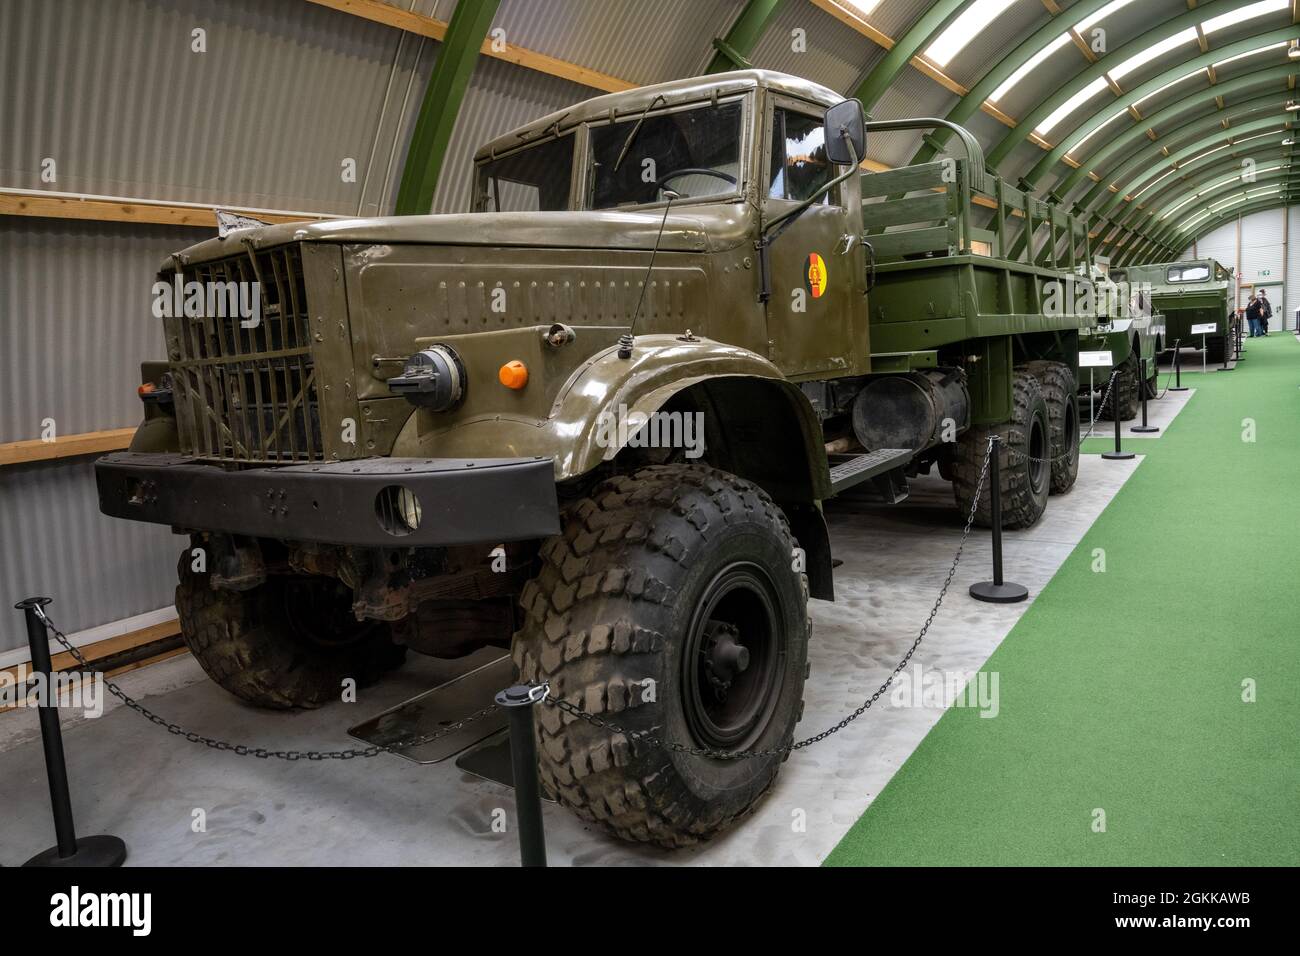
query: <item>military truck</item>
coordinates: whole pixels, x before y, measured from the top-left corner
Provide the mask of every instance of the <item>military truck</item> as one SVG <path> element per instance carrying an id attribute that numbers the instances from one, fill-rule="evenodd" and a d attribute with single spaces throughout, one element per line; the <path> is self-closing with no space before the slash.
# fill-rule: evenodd
<path id="1" fill-rule="evenodd" d="M 1080 373 L 1080 396 L 1094 401 L 1094 391 L 1099 392 L 1101 404 L 1096 408 L 1097 419 L 1113 420 L 1117 413 L 1121 421 L 1135 418 L 1138 413 L 1140 398 L 1156 398 L 1160 344 L 1164 329 L 1164 315 L 1152 314 L 1149 291 L 1113 281 L 1105 268 L 1093 264 L 1086 273 L 1080 270 L 1090 284 L 1095 322 L 1080 332 L 1080 352 L 1110 352 L 1111 364 L 1091 366 L 1091 376 Z M 1111 373 L 1118 371 L 1118 376 L 1111 386 Z"/>
<path id="2" fill-rule="evenodd" d="M 1087 228 L 986 173 L 977 142 L 954 126 L 958 158 L 889 172 L 863 174 L 857 164 L 871 129 L 946 126 L 939 119 L 865 124 L 860 105 L 801 78 L 746 70 L 605 95 L 517 128 L 478 149 L 472 212 L 240 228 L 177 253 L 161 266 L 160 289 L 195 288 L 200 306 L 162 320 L 166 359 L 142 366 L 145 418 L 129 449 L 96 463 L 102 511 L 189 532 L 176 599 L 185 641 L 212 679 L 248 702 L 268 707 L 317 706 L 338 696 L 342 679 L 375 680 L 409 649 L 449 658 L 486 646 L 510 647 L 520 677 L 626 732 L 539 707 L 540 770 L 547 789 L 581 816 L 624 838 L 676 846 L 712 836 L 749 811 L 772 784 L 804 707 L 810 597 L 834 599 L 830 545 L 820 504 L 843 488 L 873 486 L 889 501 L 905 495 L 907 475 L 938 466 L 969 508 L 990 433 L 1001 435 L 1008 524 L 1037 521 L 1050 490 L 1066 491 L 1077 473 L 1077 319 L 1041 314 L 1043 287 L 1086 258 Z M 201 303 L 204 288 L 256 283 L 260 316 L 232 317 Z M 998 257 L 1020 231 L 1030 240 L 1019 260 Z M 660 749 L 634 736 L 647 730 L 689 749 Z M 701 751 L 777 751 L 748 759 L 722 760 Z"/>
<path id="3" fill-rule="evenodd" d="M 1176 341 L 1183 348 L 1201 349 L 1203 337 L 1207 363 L 1222 362 L 1235 339 L 1239 322 L 1235 308 L 1235 283 L 1233 271 L 1212 259 L 1194 259 L 1172 262 L 1129 266 L 1111 275 L 1118 281 L 1126 281 L 1132 285 L 1150 285 L 1153 309 L 1165 316 L 1164 348 L 1171 348 Z M 1194 325 L 1215 325 L 1214 332 L 1204 336 L 1191 333 Z"/>

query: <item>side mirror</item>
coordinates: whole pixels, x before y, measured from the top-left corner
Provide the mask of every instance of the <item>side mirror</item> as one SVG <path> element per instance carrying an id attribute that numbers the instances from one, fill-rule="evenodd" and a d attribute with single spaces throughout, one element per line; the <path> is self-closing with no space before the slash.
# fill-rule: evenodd
<path id="1" fill-rule="evenodd" d="M 847 99 L 827 109 L 824 118 L 826 137 L 826 148 L 828 159 L 836 165 L 857 165 L 865 155 L 865 133 L 864 118 L 861 103 L 855 99 Z M 850 142 L 856 155 L 850 153 Z"/>

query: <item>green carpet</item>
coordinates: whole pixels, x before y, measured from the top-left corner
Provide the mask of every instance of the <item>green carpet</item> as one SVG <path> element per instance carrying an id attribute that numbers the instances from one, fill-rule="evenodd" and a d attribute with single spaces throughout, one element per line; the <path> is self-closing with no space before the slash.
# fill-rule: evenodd
<path id="1" fill-rule="evenodd" d="M 950 708 L 828 858 L 827 865 L 1300 865 L 1300 510 L 1300 346 L 1289 332 L 1247 341 L 1248 353 L 1234 372 L 1185 375 L 1197 393 L 1160 438 L 1129 442 L 1145 459 L 983 668 L 1000 674 L 1000 715 L 982 720 L 975 709 Z M 1106 571 L 1093 573 L 1093 549 L 1105 549 Z M 1255 681 L 1257 702 L 1243 703 L 1243 680 Z M 1243 441 L 1243 419 L 1255 420 L 1255 442 Z M 1092 830 L 1097 807 L 1105 812 L 1105 833 Z M 1108 442 L 1091 438 L 1085 453 L 1106 451 Z"/>

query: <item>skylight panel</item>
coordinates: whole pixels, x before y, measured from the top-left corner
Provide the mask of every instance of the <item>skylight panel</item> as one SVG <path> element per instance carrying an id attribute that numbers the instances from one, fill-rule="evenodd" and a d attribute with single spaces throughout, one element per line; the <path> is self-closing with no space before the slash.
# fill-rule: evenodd
<path id="1" fill-rule="evenodd" d="M 938 38 L 925 51 L 925 58 L 942 68 L 1016 0 L 976 0 L 964 12 L 960 14 Z"/>
<path id="2" fill-rule="evenodd" d="M 1102 130 L 1108 126 L 1117 119 L 1127 114 L 1127 110 L 1119 110 L 1090 131 L 1074 144 L 1069 150 L 1069 154 L 1073 155 L 1081 146 Z"/>
<path id="3" fill-rule="evenodd" d="M 1158 88 L 1135 102 L 1133 106 L 1139 106 L 1143 103 L 1176 85 L 1206 72 L 1205 68 L 1201 68 L 1185 75 Z"/>
<path id="4" fill-rule="evenodd" d="M 1195 27 L 1191 27 L 1148 47 L 1109 71 L 1110 76 L 1117 81 L 1154 59 L 1180 46 L 1197 41 L 1197 35 Z"/>
<path id="5" fill-rule="evenodd" d="M 1068 34 L 1062 34 L 1045 46 L 1013 73 L 989 96 L 992 101 L 1000 101 L 1017 84 L 1032 72 L 1048 58 L 1052 53 L 1071 42 Z"/>
<path id="6" fill-rule="evenodd" d="M 1091 15 L 1076 23 L 1074 29 L 1081 33 L 1111 14 L 1129 5 L 1135 0 L 1114 0 L 1114 2 L 1106 5 Z"/>
<path id="7" fill-rule="evenodd" d="M 1083 104 L 1103 90 L 1107 89 L 1107 84 L 1104 77 L 1098 77 L 1060 106 L 1043 121 L 1034 131 L 1040 135 L 1044 135 L 1056 126 Z"/>
<path id="8" fill-rule="evenodd" d="M 1216 69 L 1226 64 L 1248 57 L 1252 57 L 1269 50 L 1284 48 L 1287 46 L 1287 41 L 1272 44 L 1236 55 L 1214 63 L 1213 66 Z"/>
<path id="9" fill-rule="evenodd" d="M 1216 31 L 1253 18 L 1284 10 L 1290 10 L 1290 0 L 1259 0 L 1261 1 L 1201 22 L 1202 33 L 1209 34 Z"/>

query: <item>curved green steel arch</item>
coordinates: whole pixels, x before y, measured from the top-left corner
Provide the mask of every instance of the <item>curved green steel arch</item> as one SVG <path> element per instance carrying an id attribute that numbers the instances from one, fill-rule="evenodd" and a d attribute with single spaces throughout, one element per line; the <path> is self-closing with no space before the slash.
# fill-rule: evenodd
<path id="1" fill-rule="evenodd" d="M 1195 200 L 1199 205 L 1194 207 L 1185 204 L 1165 222 L 1161 222 L 1157 231 L 1162 241 L 1173 242 L 1179 234 L 1182 223 L 1193 217 L 1196 209 L 1203 209 L 1224 198 L 1235 190 L 1247 192 L 1273 185 L 1276 180 L 1291 181 L 1295 176 L 1300 175 L 1300 169 L 1293 167 L 1284 167 L 1276 170 L 1269 170 L 1260 174 L 1255 182 L 1243 183 L 1238 180 L 1230 180 L 1212 188 L 1204 189 L 1204 195 Z"/>
<path id="2" fill-rule="evenodd" d="M 1250 137 L 1283 125 L 1287 121 L 1285 116 L 1264 118 L 1238 127 L 1234 130 L 1219 130 L 1219 135 L 1204 137 L 1171 154 L 1156 165 L 1148 166 L 1140 173 L 1126 177 L 1115 183 L 1121 188 L 1098 207 L 1097 211 L 1102 214 L 1108 214 L 1125 204 L 1125 196 L 1150 187 L 1162 175 L 1167 175 L 1180 169 L 1199 168 L 1204 164 L 1218 162 L 1222 159 L 1216 152 L 1213 156 L 1198 156 L 1208 149 L 1223 145 L 1234 153 L 1233 132 L 1245 134 L 1249 142 L 1241 142 L 1240 146 L 1249 150 L 1260 147 Z M 1282 135 L 1286 130 L 1279 128 L 1276 135 Z M 1183 161 L 1182 167 L 1174 165 Z M 1150 204 L 1148 199 L 1143 205 Z"/>
<path id="3" fill-rule="evenodd" d="M 1164 155 L 1162 151 L 1171 142 L 1181 139 L 1190 133 L 1219 130 L 1226 138 L 1234 132 L 1234 128 L 1222 129 L 1221 121 L 1237 122 L 1268 109 L 1275 101 L 1279 109 L 1279 115 L 1284 115 L 1281 110 L 1286 100 L 1282 93 L 1275 91 L 1237 105 L 1232 109 L 1198 116 L 1181 126 L 1170 130 L 1154 142 L 1145 136 L 1145 129 L 1138 130 L 1138 135 L 1123 145 L 1130 147 L 1119 164 L 1091 186 L 1075 204 L 1088 209 L 1103 195 L 1108 192 L 1111 184 L 1118 185 L 1145 161 L 1158 159 Z M 1143 143 L 1141 149 L 1132 149 L 1134 142 Z M 1300 66 L 1290 68 L 1300 74 Z M 1087 174 L 1076 169 L 1081 178 Z"/>
<path id="4" fill-rule="evenodd" d="M 980 110 L 983 104 L 1001 84 L 1043 48 L 1069 29 L 1058 14 L 1028 35 L 981 77 L 965 96 L 958 101 L 945 117 L 947 121 L 960 124 Z M 931 134 L 910 161 L 911 165 L 928 162 L 942 151 L 943 144 L 950 134 L 947 130 L 938 130 Z M 1069 14 L 1068 25 L 1072 25 L 1107 5 L 1113 0 L 1080 0 L 1063 13 Z"/>
<path id="5" fill-rule="evenodd" d="M 1287 165 L 1278 168 L 1259 172 L 1257 179 L 1251 183 L 1243 183 L 1239 177 L 1229 177 L 1225 179 L 1222 172 L 1208 178 L 1198 191 L 1202 194 L 1193 200 L 1197 205 L 1193 206 L 1187 201 L 1177 208 L 1177 212 L 1164 219 L 1157 217 L 1152 220 L 1153 235 L 1158 238 L 1168 238 L 1177 234 L 1179 223 L 1191 217 L 1195 210 L 1211 204 L 1233 190 L 1249 190 L 1261 187 L 1256 184 L 1271 185 L 1271 180 L 1288 179 L 1294 175 Z"/>
<path id="6" fill-rule="evenodd" d="M 715 53 L 705 71 L 706 74 L 714 74 L 748 66 L 748 58 L 773 18 L 780 12 L 786 0 L 749 0 L 724 37 L 713 40 Z"/>
<path id="7" fill-rule="evenodd" d="M 1294 183 L 1289 186 L 1290 191 L 1284 190 L 1281 194 L 1265 197 L 1223 210 L 1208 217 L 1188 230 L 1178 234 L 1176 248 L 1181 250 L 1212 229 L 1237 216 L 1290 205 L 1292 200 L 1300 184 Z"/>
<path id="8" fill-rule="evenodd" d="M 1019 118 L 1019 125 L 1007 133 L 988 155 L 989 164 L 996 166 L 1048 116 L 1091 83 L 1102 77 L 1111 69 L 1152 46 L 1197 25 L 1211 16 L 1227 13 L 1248 5 L 1256 0 L 1215 0 L 1211 3 L 1190 9 L 1170 19 L 1161 21 L 1123 45 L 1089 64 L 1036 106 L 1028 116 Z M 1033 184 L 1047 167 L 1041 161 L 1025 177 Z M 1068 122 L 1068 117 L 1061 122 Z"/>
<path id="9" fill-rule="evenodd" d="M 933 35 L 946 27 L 959 15 L 967 0 L 940 0 L 930 6 L 861 81 L 853 95 L 868 113 L 913 57 L 925 48 Z"/>
<path id="10" fill-rule="evenodd" d="M 1166 189 L 1162 188 L 1158 199 L 1153 195 L 1151 201 L 1144 203 L 1144 213 L 1161 213 L 1187 196 L 1196 192 L 1218 179 L 1230 178 L 1233 171 L 1240 172 L 1240 161 L 1244 158 L 1254 159 L 1259 166 L 1269 165 L 1274 158 L 1281 160 L 1286 158 L 1285 153 L 1279 152 L 1271 158 L 1265 154 L 1245 156 L 1239 153 L 1223 157 L 1218 161 L 1198 169 L 1196 175 L 1178 180 Z M 1160 221 L 1157 214 L 1155 221 Z"/>
<path id="11" fill-rule="evenodd" d="M 1160 126 L 1192 107 L 1212 103 L 1218 95 L 1228 96 L 1254 86 L 1300 74 L 1300 64 L 1289 63 L 1279 67 L 1235 79 L 1197 92 L 1147 117 L 1142 125 L 1136 125 L 1108 142 L 1083 162 L 1078 169 L 1073 169 L 1051 189 L 1061 197 L 1067 196 L 1088 174 L 1089 166 L 1096 166 L 1116 155 L 1121 155 L 1136 142 L 1146 141 L 1146 128 Z M 1089 206 L 1101 191 L 1106 189 L 1109 181 L 1104 175 L 1101 182 L 1094 183 L 1078 202 Z M 1229 112 L 1224 111 L 1218 115 L 1227 117 Z"/>
<path id="12" fill-rule="evenodd" d="M 1166 86 L 1216 62 L 1272 44 L 1286 42 L 1300 35 L 1300 26 L 1290 25 L 1267 33 L 1252 35 L 1175 65 L 1108 102 L 1104 109 L 1097 110 L 1086 116 L 1046 154 L 1024 179 L 1032 185 L 1054 162 L 1058 161 L 1104 118 L 1119 109 L 1125 109 Z M 1017 138 L 1023 124 L 1004 138 L 994 152 L 1006 147 L 997 160 L 992 152 L 988 158 L 991 166 L 999 161 L 1028 134 L 1023 133 Z M 1196 7 L 1194 12 L 1205 13 L 1210 7 Z M 1236 2 L 1236 0 L 1219 0 L 1219 2 Z"/>

